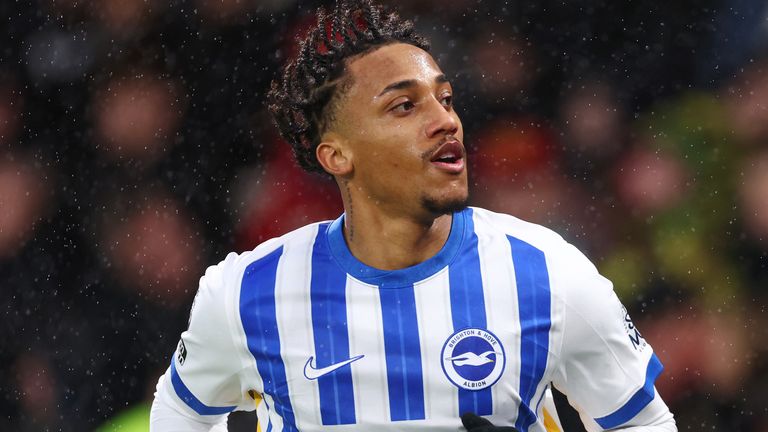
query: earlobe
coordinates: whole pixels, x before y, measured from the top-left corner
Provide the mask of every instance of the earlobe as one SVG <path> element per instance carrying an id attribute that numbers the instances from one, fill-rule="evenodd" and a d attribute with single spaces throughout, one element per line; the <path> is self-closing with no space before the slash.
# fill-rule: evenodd
<path id="1" fill-rule="evenodd" d="M 316 156 L 319 162 L 328 173 L 334 176 L 343 177 L 348 176 L 352 171 L 353 166 L 350 152 L 337 141 L 333 140 L 321 142 L 316 149 Z"/>

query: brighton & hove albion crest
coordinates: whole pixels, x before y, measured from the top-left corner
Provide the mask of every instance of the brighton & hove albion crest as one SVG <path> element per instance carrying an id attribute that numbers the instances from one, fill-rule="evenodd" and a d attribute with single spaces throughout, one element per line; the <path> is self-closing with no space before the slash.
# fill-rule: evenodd
<path id="1" fill-rule="evenodd" d="M 453 384 L 460 388 L 470 390 L 481 390 L 492 386 L 502 375 L 505 365 L 505 356 L 503 346 L 497 337 L 489 331 L 478 328 L 466 328 L 456 332 L 448 338 L 443 347 L 441 356 L 444 373 Z"/>

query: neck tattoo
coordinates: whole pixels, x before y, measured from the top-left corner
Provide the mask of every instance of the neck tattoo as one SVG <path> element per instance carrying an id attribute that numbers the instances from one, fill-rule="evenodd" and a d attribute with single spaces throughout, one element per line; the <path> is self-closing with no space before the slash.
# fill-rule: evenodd
<path id="1" fill-rule="evenodd" d="M 353 208 L 353 203 L 352 198 L 349 187 L 349 185 L 346 181 L 344 184 L 347 198 L 347 202 L 348 206 L 346 220 L 347 233 L 349 238 L 347 239 L 351 242 L 354 236 L 354 227 L 352 222 Z"/>

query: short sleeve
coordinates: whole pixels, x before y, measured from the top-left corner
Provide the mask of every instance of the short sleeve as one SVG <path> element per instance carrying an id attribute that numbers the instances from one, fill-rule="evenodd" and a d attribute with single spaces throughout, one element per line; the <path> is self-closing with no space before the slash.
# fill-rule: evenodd
<path id="1" fill-rule="evenodd" d="M 236 254 L 231 254 L 225 261 L 215 266 L 209 267 L 201 280 L 190 314 L 189 327 L 182 335 L 166 375 L 166 384 L 173 395 L 187 408 L 199 415 L 210 416 L 225 414 L 246 403 L 239 376 L 242 367 L 241 358 L 235 345 L 230 317 L 232 313 L 230 293 L 227 286 L 231 264 L 236 258 Z"/>
<path id="2" fill-rule="evenodd" d="M 573 254 L 569 258 L 570 273 L 566 279 L 562 297 L 564 304 L 563 337 L 558 366 L 553 377 L 554 385 L 567 395 L 570 403 L 579 410 L 582 416 L 587 416 L 604 429 L 616 428 L 628 422 L 656 397 L 654 382 L 664 368 L 634 324 L 613 290 L 612 283 L 600 275 L 589 260 L 573 248 Z"/>

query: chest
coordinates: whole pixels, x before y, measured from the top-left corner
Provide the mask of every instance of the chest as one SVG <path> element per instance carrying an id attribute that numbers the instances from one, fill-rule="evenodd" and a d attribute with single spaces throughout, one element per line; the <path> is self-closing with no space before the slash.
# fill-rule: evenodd
<path id="1" fill-rule="evenodd" d="M 343 290 L 333 283 L 305 292 L 288 293 L 278 303 L 276 314 L 280 352 L 266 351 L 254 353 L 263 391 L 271 397 L 273 412 L 304 431 L 333 426 L 343 429 L 347 426 L 378 428 L 395 427 L 399 430 L 429 426 L 437 429 L 458 430 L 460 413 L 471 411 L 481 415 L 492 415 L 511 425 L 522 411 L 535 412 L 536 398 L 546 384 L 545 376 L 549 361 L 552 325 L 551 312 L 548 308 L 536 309 L 519 303 L 530 300 L 517 291 L 514 279 L 499 278 L 491 288 L 481 280 L 453 275 L 446 271 L 418 284 L 390 289 L 381 289 L 349 279 L 343 279 Z"/>

